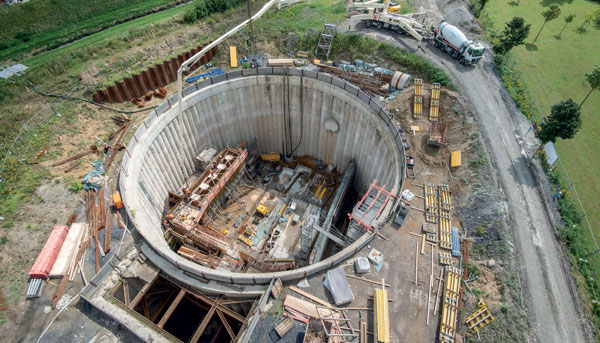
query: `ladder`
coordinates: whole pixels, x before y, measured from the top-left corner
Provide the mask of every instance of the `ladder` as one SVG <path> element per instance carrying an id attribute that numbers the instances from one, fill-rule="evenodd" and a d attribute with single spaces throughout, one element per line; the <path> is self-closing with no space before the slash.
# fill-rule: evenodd
<path id="1" fill-rule="evenodd" d="M 324 27 L 319 38 L 315 52 L 315 56 L 329 58 L 331 47 L 336 31 L 336 25 L 330 24 L 324 24 Z"/>

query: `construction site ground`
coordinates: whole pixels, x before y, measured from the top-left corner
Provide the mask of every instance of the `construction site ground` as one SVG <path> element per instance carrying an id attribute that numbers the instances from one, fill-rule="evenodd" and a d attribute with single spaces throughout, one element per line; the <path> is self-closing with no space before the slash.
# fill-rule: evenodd
<path id="1" fill-rule="evenodd" d="M 408 214 L 401 228 L 396 223 L 388 223 L 379 232 L 390 240 L 376 237 L 369 246 L 341 265 L 348 275 L 366 278 L 374 282 L 347 278 L 355 300 L 338 308 L 357 308 L 372 309 L 375 288 L 381 288 L 381 281 L 388 285 L 390 302 L 389 309 L 391 337 L 393 342 L 413 341 L 418 342 L 433 342 L 437 339 L 441 301 L 434 317 L 434 311 L 441 267 L 438 252 L 451 252 L 434 246 L 432 264 L 432 248 L 428 243 L 421 254 L 422 241 L 420 237 L 422 224 L 426 223 L 424 215 L 423 184 L 427 182 L 437 185 L 446 183 L 451 188 L 453 206 L 459 207 L 465 204 L 465 199 L 471 191 L 471 186 L 479 175 L 467 166 L 469 160 L 479 158 L 480 151 L 477 147 L 480 142 L 473 116 L 464 105 L 464 100 L 455 92 L 442 88 L 440 103 L 440 122 L 448 125 L 448 144 L 441 147 L 427 145 L 428 128 L 432 125 L 428 118 L 413 119 L 412 106 L 414 87 L 408 87 L 385 106 L 401 124 L 411 148 L 405 153 L 415 158 L 416 179 L 406 178 L 405 189 L 409 189 L 416 196 L 412 201 Z M 485 289 L 482 298 L 496 309 L 503 294 L 502 288 L 487 266 L 482 265 L 486 278 L 486 285 L 474 284 Z M 378 272 L 372 263 L 370 272 L 366 274 L 356 274 L 353 262 L 357 256 L 367 257 L 372 249 L 376 249 L 383 254 L 384 264 Z M 303 290 L 334 305 L 334 299 L 323 285 L 326 272 L 308 279 L 309 287 Z M 273 305 L 261 321 L 276 322 L 282 319 L 283 295 Z M 462 150 L 463 166 L 449 171 L 450 151 Z M 254 335 L 255 340 L 270 337 L 272 343 L 280 339 L 272 329 L 266 327 L 267 333 L 257 330 Z M 348 315 L 355 330 L 359 325 L 359 310 L 347 310 Z M 373 332 L 373 310 L 363 310 L 369 332 Z M 423 86 L 425 95 L 424 103 L 429 105 L 431 85 L 427 84 Z M 452 215 L 453 226 L 459 226 L 460 217 Z M 433 273 L 432 296 L 429 297 L 430 277 Z M 295 331 L 302 331 L 304 325 L 297 322 Z M 413 126 L 420 126 L 414 135 L 409 129 Z M 293 342 L 295 337 L 284 337 L 284 342 Z M 303 298 L 288 288 L 286 293 Z M 427 310 L 431 312 L 427 326 Z M 468 311 L 475 308 L 467 306 Z"/>
<path id="2" fill-rule="evenodd" d="M 526 134 L 529 124 L 516 108 L 502 87 L 489 52 L 477 67 L 465 67 L 424 43 L 422 55 L 447 71 L 458 85 L 464 97 L 458 97 L 456 107 L 440 110 L 447 114 L 449 147 L 438 149 L 439 161 L 429 146 L 422 152 L 424 131 L 407 135 L 412 148 L 407 153 L 415 157 L 419 174 L 416 184 L 424 180 L 452 184 L 453 204 L 460 212 L 475 243 L 471 261 L 481 275 L 471 285 L 496 313 L 497 320 L 481 331 L 483 341 L 575 341 L 592 341 L 573 282 L 550 220 L 556 213 L 547 210 L 548 198 L 541 174 L 530 168 L 527 156 L 538 146 L 536 140 Z M 24 212 L 32 214 L 7 232 L 8 243 L 0 249 L 4 283 L 11 294 L 2 294 L 8 305 L 0 320 L 0 341 L 35 342 L 55 316 L 56 310 L 45 312 L 57 284 L 48 284 L 42 291 L 44 297 L 27 302 L 23 295 L 27 286 L 26 273 L 51 228 L 50 222 L 64 223 L 75 207 L 82 208 L 77 196 L 68 191 L 69 179 L 78 179 L 89 170 L 89 163 L 97 156 L 88 156 L 74 169 L 66 173 L 59 168 L 49 168 L 54 175 L 60 175 L 37 190 L 37 199 L 28 204 Z M 392 337 L 421 342 L 435 337 L 438 317 L 432 317 L 430 325 L 426 326 L 425 300 L 421 295 L 427 290 L 430 262 L 428 253 L 419 256 L 419 285 L 414 285 L 415 246 L 421 242 L 407 232 L 417 232 L 422 213 L 410 209 L 406 222 L 399 230 L 392 224 L 381 229 L 391 240 L 375 239 L 370 246 L 383 252 L 385 263 L 380 273 L 373 269 L 365 277 L 391 284 L 390 317 L 407 327 L 392 327 Z M 101 334 L 115 334 L 121 341 L 136 342 L 136 338 L 115 322 L 77 300 L 58 316 L 46 334 L 60 341 L 89 341 Z M 114 130 L 108 119 L 111 113 L 80 104 L 78 111 L 79 130 L 57 137 L 63 146 L 51 147 L 47 164 L 97 143 L 96 135 Z M 463 3 L 450 4 L 446 1 L 416 0 L 414 6 L 416 10 L 425 9 L 433 19 L 442 15 L 454 24 L 473 19 Z M 398 47 L 416 50 L 416 41 L 365 27 L 351 21 L 341 26 Z M 376 286 L 359 280 L 348 279 L 356 299 L 350 306 L 367 307 L 372 305 L 361 296 L 370 296 Z M 445 153 L 452 149 L 463 150 L 463 166 L 452 173 L 454 181 L 449 183 Z M 271 331 L 266 334 L 276 336 L 270 323 L 280 320 L 281 310 L 275 303 L 259 327 Z M 322 286 L 323 275 L 311 279 L 309 292 L 323 299 L 332 300 Z M 390 103 L 391 109 L 411 106 L 409 90 Z M 397 111 L 403 125 L 428 126 L 425 119 L 411 123 L 410 111 Z M 75 296 L 83 284 L 77 276 L 64 293 Z M 465 291 L 465 315 L 473 311 L 473 298 Z M 414 194 L 423 195 L 418 186 L 407 184 Z M 131 116 L 136 124 L 144 114 Z M 148 105 L 159 104 L 163 100 L 153 99 Z M 125 234 L 124 247 L 131 239 Z M 412 201 L 419 208 L 420 198 Z M 166 88 L 172 94 L 175 85 Z M 93 265 L 86 260 L 86 270 Z M 349 274 L 352 267 L 344 267 Z M 526 317 L 522 308 L 528 308 Z"/>
<path id="3" fill-rule="evenodd" d="M 540 144 L 532 133 L 527 134 L 531 125 L 518 109 L 501 83 L 487 43 L 483 60 L 476 66 L 462 66 L 447 55 L 425 42 L 417 50 L 417 42 L 382 30 L 367 28 L 361 23 L 349 20 L 340 25 L 343 30 L 361 34 L 373 39 L 412 51 L 428 59 L 448 73 L 458 86 L 481 129 L 478 133 L 485 144 L 483 148 L 489 156 L 489 175 L 484 175 L 486 188 L 469 196 L 466 203 L 470 209 L 481 214 L 473 213 L 465 222 L 471 231 L 496 222 L 500 228 L 498 237 L 509 245 L 494 254 L 514 261 L 514 267 L 508 268 L 509 273 L 496 271 L 496 275 L 502 276 L 504 288 L 512 289 L 517 308 L 504 310 L 503 315 L 510 318 L 506 324 L 512 332 L 518 333 L 519 340 L 535 340 L 547 342 L 570 341 L 592 341 L 592 332 L 588 322 L 570 270 L 570 264 L 556 235 L 556 231 L 552 223 L 557 217 L 557 210 L 552 200 L 546 177 L 531 157 Z M 466 2 L 453 2 L 445 0 L 417 0 L 414 4 L 415 11 L 427 11 L 429 18 L 437 22 L 443 18 L 452 24 L 467 28 L 479 28 Z M 490 341 L 496 341 L 493 335 L 506 333 L 506 328 L 499 328 L 490 332 Z M 496 197 L 496 201 L 485 200 L 489 197 Z M 526 318 L 522 311 L 523 308 L 527 310 Z M 481 221 L 487 217 L 492 221 Z"/>

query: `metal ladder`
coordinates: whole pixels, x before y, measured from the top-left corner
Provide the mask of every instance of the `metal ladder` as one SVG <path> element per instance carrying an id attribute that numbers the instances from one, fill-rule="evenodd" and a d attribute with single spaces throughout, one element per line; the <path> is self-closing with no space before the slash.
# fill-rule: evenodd
<path id="1" fill-rule="evenodd" d="M 336 33 L 336 25 L 330 24 L 324 24 L 324 27 L 319 38 L 315 52 L 315 56 L 329 58 L 331 47 L 334 37 Z"/>

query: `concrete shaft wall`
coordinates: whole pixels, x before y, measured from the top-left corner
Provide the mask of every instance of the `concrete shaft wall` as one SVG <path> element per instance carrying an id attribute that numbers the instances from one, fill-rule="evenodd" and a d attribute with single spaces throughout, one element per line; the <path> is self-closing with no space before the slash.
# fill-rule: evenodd
<path id="1" fill-rule="evenodd" d="M 151 114 L 138 129 L 125 155 L 120 183 L 126 208 L 136 228 L 156 253 L 179 267 L 208 279 L 228 280 L 236 283 L 270 281 L 272 274 L 253 274 L 250 280 L 243 274 L 212 270 L 184 259 L 169 249 L 164 239 L 160 223 L 167 192 L 180 189 L 193 170 L 193 154 L 206 143 L 221 149 L 227 146 L 235 146 L 245 139 L 256 142 L 258 152 L 283 152 L 285 117 L 289 118 L 291 137 L 290 150 L 296 147 L 295 156 L 310 155 L 333 165 L 342 172 L 353 159 L 356 163 L 355 187 L 360 191 L 365 191 L 374 178 L 396 193 L 400 191 L 404 173 L 404 155 L 398 130 L 378 104 L 356 88 L 340 80 L 321 74 L 292 70 L 283 75 L 284 69 L 262 68 L 253 73 L 266 75 L 245 76 L 239 71 L 208 80 L 184 90 L 183 117 L 177 118 L 177 99 L 173 97 Z M 337 255 L 321 262 L 325 266 L 364 245 L 371 237 L 365 237 Z M 285 279 L 305 276 L 305 272 L 324 268 L 317 264 L 289 272 Z M 289 100 L 289 116 L 283 113 Z M 180 150 L 184 155 L 182 159 L 179 154 Z"/>

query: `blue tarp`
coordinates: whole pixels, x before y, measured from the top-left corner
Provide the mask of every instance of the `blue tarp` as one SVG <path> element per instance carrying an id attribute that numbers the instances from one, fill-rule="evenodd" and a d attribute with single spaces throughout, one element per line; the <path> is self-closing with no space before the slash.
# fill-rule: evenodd
<path id="1" fill-rule="evenodd" d="M 456 257 L 460 257 L 461 256 L 460 247 L 460 243 L 458 229 L 456 228 L 452 228 L 451 234 L 452 242 L 452 256 Z"/>

